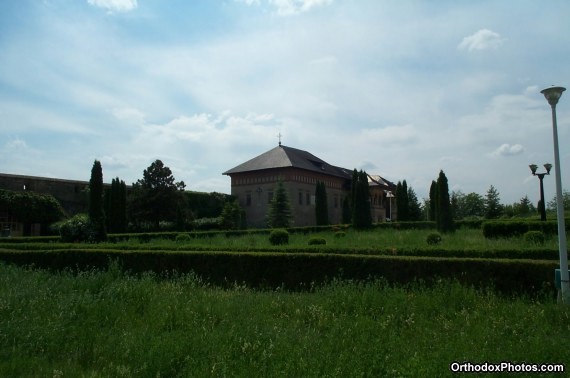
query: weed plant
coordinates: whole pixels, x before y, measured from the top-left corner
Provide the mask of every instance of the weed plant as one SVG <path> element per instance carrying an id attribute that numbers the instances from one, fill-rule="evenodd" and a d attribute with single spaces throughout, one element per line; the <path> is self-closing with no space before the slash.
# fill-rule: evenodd
<path id="1" fill-rule="evenodd" d="M 560 363 L 570 361 L 570 349 L 565 347 L 570 329 L 570 307 L 557 305 L 550 296 L 531 299 L 523 297 L 504 298 L 489 291 L 480 291 L 451 282 L 441 282 L 431 288 L 418 283 L 403 287 L 393 286 L 381 281 L 369 283 L 336 282 L 304 292 L 254 291 L 239 285 L 223 290 L 204 283 L 192 275 L 161 277 L 149 274 L 137 277 L 124 274 L 115 263 L 106 272 L 56 273 L 0 264 L 0 376 L 114 376 L 118 377 L 193 376 L 229 376 L 258 377 L 328 376 L 332 377 L 377 376 L 409 377 L 450 376 L 449 366 L 452 361 L 479 363 L 508 361 L 534 363 Z"/>

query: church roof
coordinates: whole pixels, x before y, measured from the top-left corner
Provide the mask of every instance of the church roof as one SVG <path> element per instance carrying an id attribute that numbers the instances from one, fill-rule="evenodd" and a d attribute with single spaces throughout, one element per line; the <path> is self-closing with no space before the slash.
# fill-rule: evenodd
<path id="1" fill-rule="evenodd" d="M 344 168 L 333 166 L 306 151 L 301 150 L 281 145 L 272 149 L 223 173 L 225 175 L 269 169 L 292 167 L 349 179 L 352 177 L 352 171 Z"/>
<path id="2" fill-rule="evenodd" d="M 370 186 L 382 186 L 391 189 L 396 187 L 397 186 L 393 183 L 378 175 L 368 175 L 368 182 Z"/>

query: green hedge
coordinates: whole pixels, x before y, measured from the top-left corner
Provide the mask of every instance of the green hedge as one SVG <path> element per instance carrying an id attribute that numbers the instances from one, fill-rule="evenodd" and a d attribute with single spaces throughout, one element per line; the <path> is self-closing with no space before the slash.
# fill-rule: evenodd
<path id="1" fill-rule="evenodd" d="M 124 270 L 136 273 L 151 271 L 162 274 L 194 272 L 212 284 L 243 283 L 255 287 L 282 287 L 290 289 L 302 288 L 334 278 L 361 280 L 382 277 L 393 283 L 404 283 L 419 280 L 429 283 L 437 279 L 455 279 L 462 283 L 479 287 L 492 287 L 504 293 L 523 292 L 535 293 L 545 287 L 553 289 L 553 277 L 557 262 L 491 259 L 405 257 L 297 253 L 252 253 L 156 251 L 149 252 L 133 251 L 72 249 L 63 251 L 34 251 L 0 250 L 0 260 L 20 265 L 28 265 L 55 270 L 70 269 L 106 269 L 110 261 L 116 260 Z"/>
<path id="2" fill-rule="evenodd" d="M 389 256 L 439 257 L 448 258 L 507 259 L 525 259 L 559 261 L 558 249 L 547 249 L 539 245 L 523 249 L 449 249 L 436 245 L 424 247 L 406 247 L 396 248 L 392 247 L 370 248 L 350 247 L 346 248 L 332 247 L 324 245 L 313 245 L 300 247 L 283 245 L 272 247 L 233 247 L 225 252 L 231 253 L 241 253 L 245 252 L 260 253 L 272 253 L 276 252 L 298 254 L 307 253 L 311 254 Z M 219 251 L 220 247 L 191 243 L 175 243 L 168 245 L 158 243 L 130 244 L 84 244 L 62 243 L 22 243 L 18 244 L 0 243 L 0 249 L 27 251 L 61 251 L 69 249 L 96 250 L 118 250 L 136 252 L 161 251 L 180 252 L 194 251 L 199 252 L 212 252 Z"/>
<path id="3" fill-rule="evenodd" d="M 547 236 L 557 235 L 558 231 L 558 226 L 557 221 L 544 221 L 546 222 L 538 221 L 485 221 L 482 226 L 483 234 L 486 238 L 504 238 L 520 236 L 529 231 L 540 231 Z M 570 228 L 567 220 L 566 223 L 566 232 L 568 232 Z"/>

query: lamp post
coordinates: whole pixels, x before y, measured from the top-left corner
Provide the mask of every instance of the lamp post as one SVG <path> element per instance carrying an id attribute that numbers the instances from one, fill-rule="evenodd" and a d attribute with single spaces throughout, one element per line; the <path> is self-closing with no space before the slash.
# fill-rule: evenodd
<path id="1" fill-rule="evenodd" d="M 541 91 L 550 105 L 552 114 L 554 150 L 555 160 L 554 164 L 555 170 L 556 187 L 557 217 L 558 228 L 559 248 L 561 296 L 562 303 L 570 303 L 570 287 L 568 267 L 565 223 L 564 214 L 564 207 L 562 193 L 561 174 L 557 127 L 556 110 L 556 106 L 560 97 L 566 89 L 563 87 L 554 87 L 554 86 Z"/>
<path id="2" fill-rule="evenodd" d="M 552 165 L 548 163 L 544 165 L 546 172 L 540 173 L 536 173 L 537 167 L 538 169 L 537 165 L 533 164 L 529 165 L 533 175 L 538 177 L 539 178 L 540 186 L 540 202 L 539 209 L 541 216 L 541 221 L 546 221 L 546 217 L 545 204 L 543 184 L 543 179 L 545 175 L 549 175 L 552 167 Z"/>

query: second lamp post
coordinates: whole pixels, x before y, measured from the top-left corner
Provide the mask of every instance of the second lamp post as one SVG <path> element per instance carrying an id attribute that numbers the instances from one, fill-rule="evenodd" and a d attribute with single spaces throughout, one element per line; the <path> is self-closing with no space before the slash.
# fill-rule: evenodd
<path id="1" fill-rule="evenodd" d="M 538 166 L 534 164 L 529 165 L 533 175 L 538 177 L 540 182 L 540 200 L 539 209 L 541 216 L 541 221 L 546 221 L 546 217 L 545 204 L 543 184 L 543 179 L 545 175 L 549 175 L 552 165 L 548 163 L 544 165 L 546 172 L 540 173 L 536 173 Z"/>

